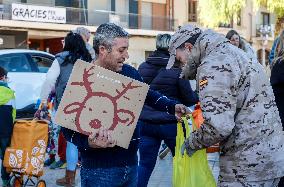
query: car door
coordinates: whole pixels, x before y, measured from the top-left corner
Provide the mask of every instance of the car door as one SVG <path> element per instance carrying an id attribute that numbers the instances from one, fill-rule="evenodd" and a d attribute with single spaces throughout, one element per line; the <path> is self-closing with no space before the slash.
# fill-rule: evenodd
<path id="1" fill-rule="evenodd" d="M 42 85 L 45 79 L 46 72 L 51 65 L 53 60 L 53 56 L 48 57 L 44 55 L 34 53 L 28 54 L 30 53 L 12 53 L 10 54 L 1 55 L 0 59 L 0 67 L 2 62 L 3 67 L 8 71 L 9 82 L 9 86 L 15 91 L 16 97 L 16 106 L 18 114 L 23 113 L 32 113 L 35 111 L 34 106 L 39 98 Z M 21 117 L 31 117 L 29 116 L 25 116 L 21 115 Z"/>
<path id="2" fill-rule="evenodd" d="M 29 96 L 30 94 L 29 89 L 30 91 L 32 86 L 33 87 L 31 79 L 27 78 L 29 74 L 36 70 L 32 66 L 29 60 L 25 53 L 9 53 L 1 55 L 0 59 L 0 66 L 4 67 L 8 72 L 9 81 L 8 85 L 15 91 L 16 99 L 16 107 L 17 109 L 21 109 L 27 106 L 28 102 L 30 105 L 31 101 L 31 100 Z"/>
<path id="3" fill-rule="evenodd" d="M 54 60 L 54 56 L 48 56 L 43 54 L 39 54 L 33 53 L 34 54 L 30 54 L 30 56 L 32 60 L 32 61 L 37 68 L 39 73 L 47 73 L 48 70 L 51 66 Z"/>
<path id="4" fill-rule="evenodd" d="M 36 104 L 40 97 L 40 95 L 41 89 L 46 77 L 46 74 L 52 63 L 54 59 L 54 55 L 47 55 L 40 53 L 27 53 L 26 55 L 30 62 L 33 71 L 27 75 L 25 76 L 24 81 L 30 81 L 29 89 L 22 92 L 23 95 L 29 92 L 29 93 L 26 97 L 25 95 L 25 100 L 21 100 L 20 104 L 21 103 L 23 103 L 22 108 L 23 105 L 28 106 L 32 106 L 32 109 L 29 109 L 30 107 L 26 109 L 30 110 L 34 109 L 34 105 Z"/>

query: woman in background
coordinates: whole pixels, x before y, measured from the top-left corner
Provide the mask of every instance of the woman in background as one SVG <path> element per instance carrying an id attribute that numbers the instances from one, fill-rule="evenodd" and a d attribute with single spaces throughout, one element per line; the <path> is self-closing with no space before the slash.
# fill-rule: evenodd
<path id="1" fill-rule="evenodd" d="M 89 52 L 86 47 L 85 42 L 82 37 L 78 34 L 73 32 L 69 32 L 64 40 L 64 46 L 63 51 L 55 56 L 55 59 L 46 75 L 46 79 L 42 87 L 41 96 L 42 106 L 46 105 L 47 98 L 53 89 L 55 90 L 55 102 L 54 106 L 55 110 L 57 110 L 65 89 L 69 78 L 73 68 L 75 62 L 79 59 L 83 60 L 87 62 L 91 62 L 92 60 L 91 56 Z M 75 186 L 75 180 L 76 166 L 78 159 L 78 151 L 69 153 L 68 150 L 66 156 L 67 163 L 67 167 L 65 177 L 61 179 L 56 181 L 56 184 L 62 186 Z"/>
<path id="2" fill-rule="evenodd" d="M 283 30 L 279 37 L 275 52 L 276 54 L 274 59 L 272 62 L 271 67 L 272 67 L 270 80 L 272 88 L 274 93 L 276 105 L 277 105 L 279 113 L 283 128 L 284 130 L 284 101 L 283 97 L 284 93 L 284 46 L 284 32 Z M 280 187 L 284 186 L 284 178 L 282 177 L 278 185 Z"/>

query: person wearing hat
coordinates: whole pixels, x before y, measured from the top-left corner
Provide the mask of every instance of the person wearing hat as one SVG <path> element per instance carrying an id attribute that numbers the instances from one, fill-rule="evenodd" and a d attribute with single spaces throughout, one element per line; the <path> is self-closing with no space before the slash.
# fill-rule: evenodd
<path id="1" fill-rule="evenodd" d="M 203 115 L 205 121 L 201 127 L 191 133 L 188 139 L 186 139 L 182 147 L 181 152 L 192 156 L 197 150 L 209 147 L 217 143 L 220 143 L 220 170 L 218 186 L 225 187 L 254 186 L 277 186 L 280 177 L 284 175 L 284 136 L 278 110 L 275 101 L 272 89 L 263 69 L 259 63 L 252 63 L 244 52 L 231 45 L 225 37 L 213 31 L 209 30 L 202 31 L 200 28 L 192 25 L 187 25 L 180 28 L 171 38 L 169 50 L 171 55 L 167 66 L 168 69 L 174 64 L 175 60 L 181 61 L 184 65 L 181 78 L 197 80 L 197 87 Z"/>

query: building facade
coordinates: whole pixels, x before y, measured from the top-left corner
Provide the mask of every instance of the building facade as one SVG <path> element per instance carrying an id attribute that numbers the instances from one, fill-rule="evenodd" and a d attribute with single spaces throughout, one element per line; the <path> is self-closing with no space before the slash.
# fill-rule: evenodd
<path id="1" fill-rule="evenodd" d="M 236 30 L 239 34 L 251 44 L 257 53 L 258 59 L 262 64 L 263 61 L 263 51 L 265 51 L 265 60 L 266 65 L 268 62 L 268 56 L 275 37 L 274 34 L 275 26 L 276 22 L 276 18 L 275 14 L 269 12 L 266 7 L 260 7 L 257 11 L 254 7 L 253 0 L 246 0 L 246 6 L 239 12 L 235 18 L 232 18 L 231 24 L 222 24 L 221 22 L 218 28 L 214 28 L 216 31 L 226 35 L 227 32 L 232 29 Z M 181 15 L 177 18 L 180 25 L 184 24 L 189 23 L 199 24 L 198 15 L 198 0 L 182 0 L 178 8 L 183 10 L 186 14 Z M 262 37 L 261 32 L 261 28 L 266 28 L 271 29 L 267 37 Z"/>
<path id="2" fill-rule="evenodd" d="M 118 24 L 127 29 L 130 34 L 130 41 L 129 53 L 130 57 L 126 62 L 136 67 L 143 62 L 149 53 L 155 50 L 155 36 L 159 33 L 171 33 L 177 26 L 177 22 L 173 15 L 174 13 L 174 0 L 44 0 L 0 0 L 0 49 L 15 48 L 27 48 L 45 51 L 55 54 L 62 50 L 62 40 L 69 31 L 74 29 L 78 26 L 85 26 L 94 33 L 99 25 L 106 22 L 112 22 Z"/>
<path id="3" fill-rule="evenodd" d="M 198 0 L 44 0 L 0 0 L 0 48 L 26 48 L 42 50 L 55 54 L 62 50 L 62 40 L 67 32 L 79 26 L 85 26 L 94 33 L 98 25 L 107 22 L 112 22 L 118 24 L 127 29 L 131 36 L 130 41 L 129 53 L 130 57 L 126 62 L 136 67 L 155 49 L 155 36 L 160 33 L 172 33 L 179 26 L 189 23 L 193 23 L 198 24 Z M 231 29 L 237 30 L 243 38 L 250 42 L 256 51 L 261 62 L 263 58 L 262 52 L 264 46 L 266 55 L 265 59 L 267 62 L 267 57 L 274 39 L 275 15 L 270 13 L 265 7 L 261 7 L 257 12 L 254 8 L 252 0 L 247 0 L 246 5 L 240 12 L 236 18 L 232 20 L 231 24 L 221 24 L 216 30 L 221 33 L 225 34 Z M 271 31 L 267 38 L 265 43 L 259 31 L 262 25 L 268 25 Z"/>

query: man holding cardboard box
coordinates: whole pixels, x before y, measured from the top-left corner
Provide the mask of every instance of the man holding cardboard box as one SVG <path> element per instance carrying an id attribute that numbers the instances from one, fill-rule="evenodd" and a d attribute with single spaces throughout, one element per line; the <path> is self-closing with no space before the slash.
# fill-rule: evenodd
<path id="1" fill-rule="evenodd" d="M 67 140 L 77 145 L 81 153 L 82 166 L 81 171 L 81 186 L 127 186 L 131 187 L 137 186 L 137 155 L 139 135 L 138 128 L 136 128 L 130 142 L 128 149 L 123 148 L 116 146 L 116 141 L 114 141 L 111 130 L 100 129 L 98 133 L 94 133 L 88 136 L 84 135 L 68 129 L 64 128 L 63 131 Z M 101 67 L 131 78 L 143 82 L 143 81 L 137 70 L 130 66 L 122 63 L 128 58 L 128 33 L 123 28 L 111 23 L 107 23 L 99 26 L 94 37 L 94 47 L 97 57 L 97 58 L 94 64 Z M 177 104 L 155 91 L 149 90 L 146 99 L 147 104 L 157 109 L 171 113 L 176 113 L 177 118 L 180 118 L 182 114 L 186 113 L 187 108 L 183 105 Z M 79 85 L 82 83 L 75 83 L 72 85 Z M 94 126 L 99 124 L 92 123 Z M 105 111 L 102 113 L 106 113 L 109 111 Z M 73 111 L 74 109 L 68 110 Z"/>

